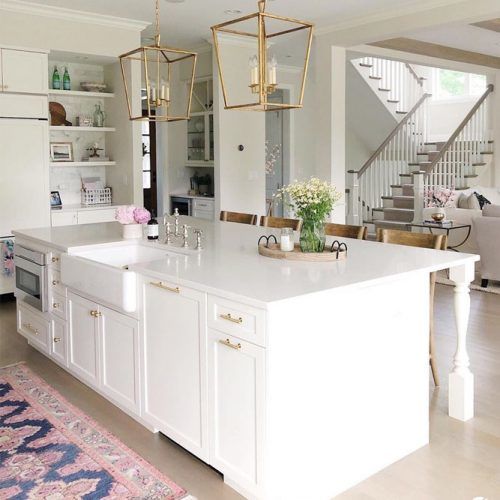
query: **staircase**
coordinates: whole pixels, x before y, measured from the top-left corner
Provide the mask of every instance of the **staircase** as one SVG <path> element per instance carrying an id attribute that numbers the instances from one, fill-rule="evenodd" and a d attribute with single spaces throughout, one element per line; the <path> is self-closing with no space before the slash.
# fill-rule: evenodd
<path id="1" fill-rule="evenodd" d="M 443 187 L 461 190 L 475 184 L 479 169 L 488 165 L 492 157 L 492 142 L 487 139 L 489 127 L 486 100 L 495 88 L 490 85 L 447 142 L 427 142 L 427 100 L 431 95 L 424 90 L 424 79 L 419 78 L 411 66 L 394 61 L 384 61 L 373 58 L 363 58 L 351 62 L 357 67 L 373 90 L 388 94 L 387 102 L 396 106 L 394 113 L 400 117 L 394 129 L 359 171 L 348 171 L 349 203 L 348 222 L 355 225 L 363 224 L 368 227 L 369 234 L 374 234 L 378 228 L 408 229 L 408 223 L 422 221 L 424 205 L 423 194 L 425 190 Z M 375 89 L 372 81 L 380 81 L 380 87 Z"/>

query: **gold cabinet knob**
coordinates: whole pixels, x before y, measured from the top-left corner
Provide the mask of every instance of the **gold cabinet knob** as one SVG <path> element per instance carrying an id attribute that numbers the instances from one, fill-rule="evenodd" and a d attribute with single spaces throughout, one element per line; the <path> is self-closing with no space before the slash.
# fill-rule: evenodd
<path id="1" fill-rule="evenodd" d="M 57 286 L 59 283 L 59 281 L 57 280 L 53 280 L 52 283 L 53 286 Z"/>
<path id="2" fill-rule="evenodd" d="M 60 306 L 60 304 L 58 303 L 53 303 L 53 307 L 54 309 L 58 309 Z"/>
<path id="3" fill-rule="evenodd" d="M 61 342 L 62 339 L 59 337 L 54 337 L 53 341 L 55 342 L 53 343 L 57 343 Z"/>
<path id="4" fill-rule="evenodd" d="M 59 257 L 52 257 L 51 261 L 54 263 L 59 262 L 60 258 L 59 260 Z"/>
<path id="5" fill-rule="evenodd" d="M 90 315 L 96 318 L 102 316 L 102 313 L 96 310 L 92 310 L 91 312 L 90 310 Z"/>

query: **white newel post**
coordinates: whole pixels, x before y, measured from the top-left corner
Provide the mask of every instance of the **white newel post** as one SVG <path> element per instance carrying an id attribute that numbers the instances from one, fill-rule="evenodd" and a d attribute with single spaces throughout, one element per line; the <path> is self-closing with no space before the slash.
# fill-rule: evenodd
<path id="1" fill-rule="evenodd" d="M 417 172 L 413 174 L 414 196 L 414 216 L 413 223 L 418 224 L 423 222 L 424 195 L 424 172 Z"/>
<path id="2" fill-rule="evenodd" d="M 470 307 L 470 291 L 469 286 L 474 278 L 474 261 L 461 266 L 450 268 L 450 278 L 455 284 L 455 295 L 454 299 L 456 327 L 457 331 L 457 347 L 453 362 L 453 369 L 449 376 L 449 416 L 464 421 L 471 419 L 474 415 L 474 377 L 469 368 L 470 364 L 467 349 L 467 330 L 469 321 Z"/>
<path id="3" fill-rule="evenodd" d="M 358 174 L 356 171 L 350 170 L 348 173 L 349 202 L 348 211 L 348 224 L 356 225 L 360 225 L 359 202 L 359 183 Z"/>

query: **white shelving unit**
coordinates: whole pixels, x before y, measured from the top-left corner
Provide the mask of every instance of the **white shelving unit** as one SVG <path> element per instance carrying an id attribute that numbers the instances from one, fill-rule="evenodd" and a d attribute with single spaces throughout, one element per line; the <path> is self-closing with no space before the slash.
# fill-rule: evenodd
<path id="1" fill-rule="evenodd" d="M 114 98 L 116 94 L 112 93 L 97 92 L 77 91 L 72 91 L 49 89 L 49 96 L 66 97 L 72 97 L 81 98 L 81 97 L 98 99 L 105 98 Z"/>
<path id="2" fill-rule="evenodd" d="M 116 166 L 116 161 L 83 161 L 81 162 L 50 162 L 50 167 L 88 167 L 109 166 Z"/>
<path id="3" fill-rule="evenodd" d="M 104 132 L 114 132 L 117 130 L 112 127 L 90 127 L 68 126 L 50 126 L 50 131 L 57 132 L 55 131 L 66 132 L 93 132 L 97 133 Z"/>

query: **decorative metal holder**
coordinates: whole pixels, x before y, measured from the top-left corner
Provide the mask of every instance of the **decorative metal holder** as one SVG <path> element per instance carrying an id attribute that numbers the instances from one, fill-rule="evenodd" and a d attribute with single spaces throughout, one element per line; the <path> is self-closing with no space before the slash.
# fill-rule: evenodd
<path id="1" fill-rule="evenodd" d="M 268 248 L 269 248 L 270 239 L 273 238 L 275 244 L 279 244 L 275 235 L 272 235 L 268 236 L 264 235 L 260 237 L 258 241 L 258 245 L 260 245 L 262 240 L 265 240 L 266 242 L 265 247 Z"/>
<path id="2" fill-rule="evenodd" d="M 330 248 L 330 252 L 332 253 L 336 253 L 336 257 L 338 261 L 341 252 L 345 252 L 346 256 L 348 249 L 346 243 L 342 243 L 337 240 L 334 240 Z"/>

